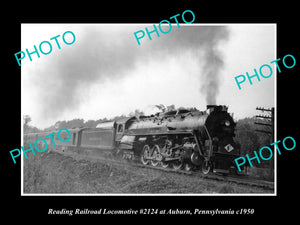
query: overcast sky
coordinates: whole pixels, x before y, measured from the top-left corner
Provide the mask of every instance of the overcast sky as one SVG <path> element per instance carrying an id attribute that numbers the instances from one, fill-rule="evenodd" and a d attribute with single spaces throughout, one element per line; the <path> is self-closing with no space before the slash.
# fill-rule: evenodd
<path id="1" fill-rule="evenodd" d="M 70 120 L 75 118 L 92 119 L 109 118 L 123 114 L 128 114 L 136 109 L 151 113 L 155 110 L 153 106 L 159 104 L 169 105 L 173 104 L 177 107 L 195 107 L 201 110 L 206 110 L 206 104 L 219 104 L 229 106 L 229 111 L 234 114 L 235 119 L 250 117 L 258 113 L 255 109 L 258 106 L 273 107 L 275 103 L 275 66 L 271 65 L 274 72 L 272 76 L 259 82 L 254 77 L 252 87 L 248 81 L 241 85 L 242 89 L 238 89 L 234 77 L 247 72 L 254 75 L 254 68 L 259 69 L 261 65 L 268 64 L 276 58 L 276 26 L 272 24 L 192 24 L 188 26 L 183 24 L 178 28 L 176 24 L 172 24 L 172 30 L 167 34 L 160 33 L 160 38 L 154 32 L 150 41 L 147 36 L 140 40 L 142 45 L 138 45 L 133 33 L 139 30 L 152 29 L 153 24 L 91 24 L 21 24 L 21 50 L 28 48 L 30 53 L 34 50 L 33 45 L 39 46 L 42 41 L 51 41 L 53 50 L 49 55 L 40 54 L 40 59 L 33 53 L 31 62 L 27 55 L 21 63 L 22 89 L 22 115 L 29 114 L 32 119 L 31 125 L 42 128 L 52 125 L 59 120 Z M 71 45 L 67 45 L 62 41 L 61 36 L 66 31 L 72 31 L 76 37 L 76 41 Z M 57 48 L 55 41 L 49 39 L 57 35 L 61 35 L 58 39 L 61 49 Z M 69 41 L 71 36 L 66 35 Z M 47 50 L 46 43 L 43 49 Z"/>

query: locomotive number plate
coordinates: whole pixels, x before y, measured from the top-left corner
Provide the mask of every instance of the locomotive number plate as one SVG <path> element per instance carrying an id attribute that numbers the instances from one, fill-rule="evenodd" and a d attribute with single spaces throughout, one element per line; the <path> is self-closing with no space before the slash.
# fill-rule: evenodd
<path id="1" fill-rule="evenodd" d="M 228 153 L 229 152 L 230 152 L 235 148 L 231 145 L 229 144 L 224 147 Z"/>

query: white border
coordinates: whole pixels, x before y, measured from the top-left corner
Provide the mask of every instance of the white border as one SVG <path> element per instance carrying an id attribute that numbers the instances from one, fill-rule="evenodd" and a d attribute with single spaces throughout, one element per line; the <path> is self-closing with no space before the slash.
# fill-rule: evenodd
<path id="1" fill-rule="evenodd" d="M 277 151 L 273 150 L 276 152 L 274 159 L 274 193 L 249 193 L 241 194 L 243 193 L 225 194 L 216 193 L 208 194 L 201 194 L 197 193 L 191 194 L 159 194 L 161 193 L 153 194 L 143 194 L 145 193 L 137 194 L 128 194 L 124 193 L 120 194 L 114 193 L 109 194 L 109 193 L 105 194 L 101 193 L 97 194 L 65 193 L 60 194 L 44 193 L 23 193 L 24 187 L 23 172 L 23 154 L 21 154 L 21 196 L 277 196 Z M 214 24 L 208 23 L 203 24 L 195 23 L 190 24 L 180 24 L 180 26 L 219 26 L 234 25 L 239 26 L 252 25 L 261 26 L 271 25 L 275 26 L 275 51 L 274 49 L 275 55 L 274 60 L 277 59 L 277 23 L 212 23 Z M 275 109 L 274 112 L 275 116 L 274 121 L 275 119 L 274 132 L 274 142 L 278 141 L 277 140 L 277 70 L 275 67 L 274 80 L 274 86 L 275 84 L 274 93 L 275 98 L 274 101 L 274 105 Z M 72 25 L 78 24 L 85 25 L 107 25 L 111 26 L 114 25 L 118 26 L 123 25 L 142 25 L 140 26 L 148 25 L 152 25 L 152 23 L 118 24 L 119 23 L 114 24 L 100 23 L 72 23 Z M 21 68 L 21 146 L 23 146 L 23 121 L 22 104 L 23 106 L 22 97 L 23 82 L 22 79 L 22 66 Z M 177 24 L 171 22 L 172 26 Z M 45 24 L 54 24 L 52 23 L 42 23 Z M 30 24 L 29 22 L 25 24 Z M 57 23 L 59 25 L 63 24 Z"/>

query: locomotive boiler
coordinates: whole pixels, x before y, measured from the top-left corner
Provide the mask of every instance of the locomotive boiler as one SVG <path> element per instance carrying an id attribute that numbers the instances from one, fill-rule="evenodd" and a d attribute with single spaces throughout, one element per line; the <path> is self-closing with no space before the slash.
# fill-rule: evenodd
<path id="1" fill-rule="evenodd" d="M 138 118 L 128 118 L 123 124 L 119 124 L 117 129 L 124 130 L 123 135 L 118 139 L 116 139 L 117 143 L 116 154 L 129 159 L 138 160 L 145 165 L 159 166 L 165 168 L 170 167 L 176 170 L 181 169 L 189 170 L 194 169 L 201 169 L 205 175 L 211 171 L 224 173 L 235 172 L 236 168 L 233 163 L 234 158 L 238 157 L 240 153 L 240 146 L 234 140 L 235 123 L 228 112 L 226 106 L 208 105 L 206 111 L 175 110 L 150 116 L 141 116 Z"/>

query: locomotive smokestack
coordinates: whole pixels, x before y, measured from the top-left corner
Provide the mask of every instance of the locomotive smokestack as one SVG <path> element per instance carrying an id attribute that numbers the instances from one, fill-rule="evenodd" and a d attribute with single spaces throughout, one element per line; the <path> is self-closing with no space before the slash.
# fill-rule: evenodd
<path id="1" fill-rule="evenodd" d="M 216 109 L 217 105 L 207 105 L 207 113 L 209 114 L 214 111 L 215 111 L 215 107 Z"/>
<path id="2" fill-rule="evenodd" d="M 228 107 L 224 105 L 207 105 L 207 109 L 208 113 L 210 113 L 214 111 L 227 111 Z"/>
<path id="3" fill-rule="evenodd" d="M 216 105 L 207 105 L 207 109 L 211 109 L 211 108 L 213 109 L 218 106 Z"/>

